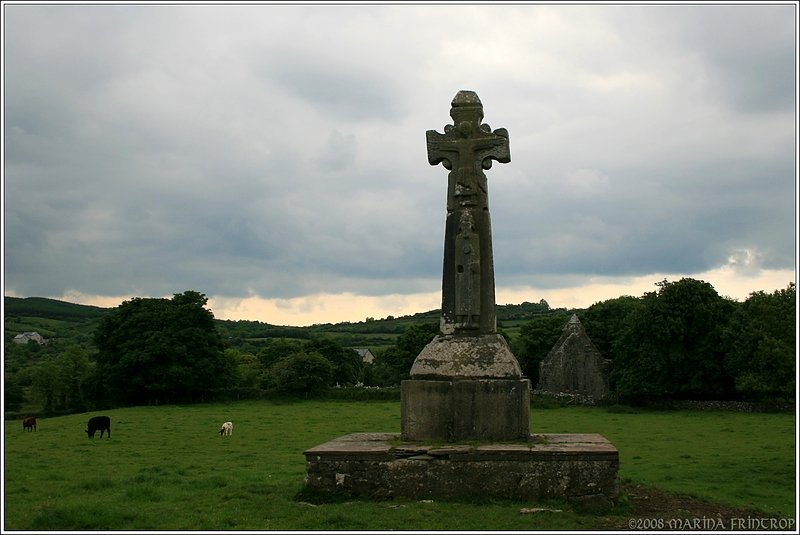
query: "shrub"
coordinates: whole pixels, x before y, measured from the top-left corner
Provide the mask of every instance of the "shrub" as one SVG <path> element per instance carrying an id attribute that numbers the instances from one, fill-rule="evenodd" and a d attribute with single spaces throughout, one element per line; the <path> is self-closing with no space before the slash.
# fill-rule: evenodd
<path id="1" fill-rule="evenodd" d="M 316 352 L 308 353 L 298 352 L 278 361 L 272 365 L 271 370 L 276 382 L 277 389 L 282 392 L 301 393 L 307 397 L 320 392 L 327 388 L 332 381 L 334 368 L 328 360 Z"/>

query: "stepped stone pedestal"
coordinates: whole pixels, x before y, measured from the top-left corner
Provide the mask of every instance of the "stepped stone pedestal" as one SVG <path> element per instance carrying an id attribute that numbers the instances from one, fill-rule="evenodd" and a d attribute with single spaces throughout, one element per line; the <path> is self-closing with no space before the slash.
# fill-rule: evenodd
<path id="1" fill-rule="evenodd" d="M 492 162 L 510 163 L 508 131 L 482 124 L 483 106 L 474 91 L 460 91 L 452 101 L 451 116 L 455 124 L 445 126 L 443 134 L 431 130 L 426 133 L 429 163 L 449 169 L 440 333 L 420 351 L 410 371 L 410 379 L 401 383 L 401 433 L 354 433 L 304 451 L 307 469 L 306 486 L 315 491 L 373 498 L 403 497 L 446 498 L 465 496 L 489 496 L 524 499 L 565 498 L 592 509 L 608 507 L 617 497 L 618 451 L 601 435 L 530 435 L 530 385 L 504 338 L 496 332 L 495 290 L 487 184 L 483 170 L 491 168 Z"/>

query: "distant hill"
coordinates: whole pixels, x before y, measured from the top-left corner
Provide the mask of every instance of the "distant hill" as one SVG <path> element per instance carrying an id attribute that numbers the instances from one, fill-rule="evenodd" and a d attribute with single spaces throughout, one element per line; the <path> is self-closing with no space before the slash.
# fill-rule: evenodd
<path id="1" fill-rule="evenodd" d="M 306 327 L 272 325 L 261 321 L 245 320 L 216 320 L 218 327 L 226 338 L 251 339 L 280 337 L 295 338 L 307 338 L 320 335 L 329 335 L 346 340 L 353 345 L 366 343 L 385 344 L 404 331 L 409 325 L 423 323 L 438 323 L 441 312 L 437 309 L 398 317 L 390 316 L 380 319 L 369 318 L 363 321 L 319 324 Z M 58 336 L 70 336 L 69 331 L 91 332 L 97 321 L 113 309 L 79 304 L 39 297 L 18 298 L 14 297 L 4 297 L 5 309 L 5 337 L 28 331 L 35 331 L 47 337 Z M 543 300 L 537 303 L 526 302 L 518 305 L 498 305 L 496 310 L 498 323 L 513 331 L 520 322 L 530 320 L 535 316 L 552 312 L 547 303 Z"/>
<path id="2" fill-rule="evenodd" d="M 37 297 L 20 298 L 12 297 L 4 297 L 5 316 L 16 316 L 39 317 L 64 320 L 82 320 L 99 318 L 106 314 L 110 309 L 87 305 L 77 304 L 52 299 Z"/>
<path id="3" fill-rule="evenodd" d="M 100 319 L 112 309 L 77 304 L 51 299 L 36 297 L 24 298 L 4 297 L 4 336 L 7 341 L 17 334 L 24 332 L 37 332 L 49 340 L 55 338 L 70 339 L 85 338 L 89 336 Z"/>

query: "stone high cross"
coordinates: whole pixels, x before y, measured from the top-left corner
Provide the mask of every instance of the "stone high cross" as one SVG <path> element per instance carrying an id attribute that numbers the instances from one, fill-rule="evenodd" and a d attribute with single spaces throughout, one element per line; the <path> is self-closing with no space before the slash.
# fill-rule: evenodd
<path id="1" fill-rule="evenodd" d="M 455 124 L 445 126 L 444 135 L 432 130 L 426 133 L 428 156 L 430 165 L 442 163 L 449 171 L 447 209 L 444 251 L 440 332 L 418 354 L 411 368 L 408 379 L 401 382 L 401 439 L 410 441 L 427 440 L 454 442 L 463 440 L 500 441 L 529 439 L 530 381 L 524 378 L 520 366 L 505 340 L 496 330 L 495 287 L 490 220 L 485 169 L 489 169 L 493 161 L 510 162 L 508 134 L 505 129 L 493 130 L 483 122 L 483 106 L 473 91 L 459 91 L 453 100 L 450 114 Z"/>
<path id="2" fill-rule="evenodd" d="M 495 288 L 490 218 L 488 204 L 487 178 L 482 170 L 491 168 L 492 159 L 504 164 L 510 162 L 510 154 L 508 132 L 503 128 L 492 131 L 488 124 L 481 124 L 484 116 L 482 103 L 475 92 L 462 90 L 452 100 L 450 115 L 455 123 L 444 127 L 444 135 L 432 130 L 426 132 L 428 159 L 431 165 L 443 164 L 449 171 L 448 180 L 447 211 L 442 290 L 441 334 L 496 334 Z"/>

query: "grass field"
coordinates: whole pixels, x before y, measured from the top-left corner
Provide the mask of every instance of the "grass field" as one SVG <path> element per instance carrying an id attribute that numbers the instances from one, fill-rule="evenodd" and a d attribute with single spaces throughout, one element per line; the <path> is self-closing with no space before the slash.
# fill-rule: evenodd
<path id="1" fill-rule="evenodd" d="M 602 524 L 602 517 L 576 514 L 565 503 L 538 504 L 565 512 L 522 515 L 520 509 L 534 504 L 499 500 L 479 503 L 400 500 L 377 502 L 353 500 L 340 503 L 310 504 L 296 499 L 305 473 L 304 450 L 344 434 L 361 431 L 400 431 L 399 402 L 308 401 L 287 403 L 250 401 L 226 404 L 124 408 L 104 412 L 112 417 L 112 439 L 88 439 L 83 431 L 89 414 L 40 420 L 37 433 L 23 433 L 20 421 L 4 422 L 4 530 L 488 530 L 593 529 Z M 710 412 L 610 412 L 604 408 L 572 408 L 532 410 L 533 432 L 601 432 L 620 450 L 620 477 L 668 490 L 696 495 L 722 504 L 756 509 L 772 516 L 795 517 L 795 420 L 792 414 L 749 414 Z M 235 422 L 233 437 L 220 437 L 215 432 L 226 419 Z M 624 505 L 613 514 L 625 514 Z"/>
<path id="2" fill-rule="evenodd" d="M 600 432 L 620 450 L 620 477 L 668 490 L 687 494 L 738 507 L 750 507 L 767 512 L 788 516 L 795 515 L 795 419 L 793 414 L 780 414 L 686 411 L 654 411 L 611 413 L 601 409 L 575 407 L 558 410 L 533 411 L 533 428 L 556 432 Z"/>
<path id="3" fill-rule="evenodd" d="M 15 335 L 24 332 L 37 332 L 46 338 L 52 337 L 58 332 L 63 329 L 65 325 L 70 325 L 70 322 L 60 320 L 41 318 L 20 317 L 18 318 L 9 318 L 4 325 L 6 334 Z"/>

